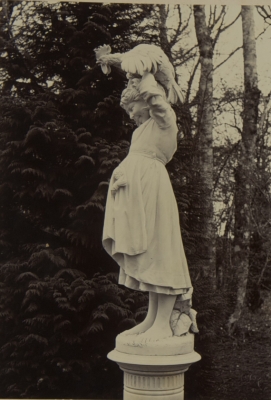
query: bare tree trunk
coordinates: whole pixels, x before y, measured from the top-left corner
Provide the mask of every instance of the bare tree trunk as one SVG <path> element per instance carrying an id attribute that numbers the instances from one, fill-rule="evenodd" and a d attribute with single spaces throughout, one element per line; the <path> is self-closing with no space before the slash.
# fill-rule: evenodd
<path id="1" fill-rule="evenodd" d="M 213 213 L 213 119 L 213 45 L 209 30 L 206 23 L 205 6 L 197 5 L 193 5 L 196 35 L 199 47 L 201 71 L 198 94 L 197 96 L 198 100 L 197 127 L 196 136 L 198 151 L 198 165 L 201 183 L 204 189 L 204 192 L 200 200 L 201 213 L 202 217 L 201 225 L 203 232 L 202 232 L 205 242 L 201 257 L 202 257 L 202 275 L 211 279 L 212 285 L 215 288 L 216 272 L 216 246 Z"/>
<path id="2" fill-rule="evenodd" d="M 228 323 L 228 329 L 230 333 L 234 331 L 236 324 L 240 318 L 244 304 L 249 268 L 250 239 L 251 233 L 251 212 L 250 214 L 253 185 L 253 180 L 255 149 L 257 134 L 258 109 L 260 94 L 258 87 L 257 75 L 256 46 L 254 26 L 254 6 L 242 6 L 243 53 L 244 59 L 244 98 L 242 138 L 241 142 L 239 163 L 236 172 L 235 215 L 234 242 L 232 264 L 235 272 L 236 288 L 236 302 L 234 311 L 230 317 Z"/>

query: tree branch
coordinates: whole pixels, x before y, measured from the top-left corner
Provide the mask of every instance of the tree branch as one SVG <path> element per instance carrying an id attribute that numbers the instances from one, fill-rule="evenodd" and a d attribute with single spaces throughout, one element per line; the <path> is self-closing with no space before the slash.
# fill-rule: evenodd
<path id="1" fill-rule="evenodd" d="M 238 132 L 238 133 L 242 134 L 242 131 L 238 126 L 227 123 L 224 124 L 227 125 L 231 127 L 236 129 Z"/>
<path id="2" fill-rule="evenodd" d="M 214 68 L 214 72 L 217 69 L 226 62 L 239 50 L 243 48 L 243 46 L 240 46 L 238 47 L 229 54 L 229 56 L 220 63 Z M 269 26 L 265 28 L 255 39 L 257 40 L 260 36 L 264 34 L 269 27 Z M 240 17 L 236 18 L 234 22 L 239 18 Z M 231 24 L 227 25 L 229 26 L 233 25 Z"/>
<path id="3" fill-rule="evenodd" d="M 268 250 L 266 257 L 265 263 L 262 269 L 259 277 L 257 283 L 258 287 L 260 285 L 263 278 L 263 276 L 267 268 L 270 261 L 271 261 L 270 258 L 270 253 Z"/>
<path id="4" fill-rule="evenodd" d="M 182 24 L 182 15 L 180 5 L 177 5 L 177 8 L 179 17 L 179 21 L 178 26 L 174 35 L 170 41 L 169 42 L 170 46 L 173 47 L 175 43 L 176 45 L 177 39 L 179 36 Z"/>
<path id="5" fill-rule="evenodd" d="M 189 23 L 191 19 L 193 11 L 192 10 L 192 6 L 190 9 L 190 13 L 187 19 L 187 21 L 183 28 L 181 29 L 180 34 L 181 34 L 186 30 L 189 25 Z"/>
<path id="6" fill-rule="evenodd" d="M 264 20 L 265 22 L 270 23 L 265 20 L 270 19 L 271 21 L 271 7 L 269 6 L 268 5 L 269 11 L 269 13 L 266 11 L 265 6 L 256 6 L 256 8 L 259 14 Z"/>
<path id="7" fill-rule="evenodd" d="M 214 23 L 214 27 L 221 19 L 223 22 L 226 14 L 226 6 L 222 6 L 221 12 L 220 13 L 218 17 L 216 18 L 215 18 Z M 215 13 L 214 16 L 215 17 Z"/>
<path id="8" fill-rule="evenodd" d="M 263 30 L 258 36 L 256 36 L 255 40 L 256 38 L 256 40 L 265 33 L 270 26 L 268 23 L 268 26 L 264 29 Z"/>
<path id="9" fill-rule="evenodd" d="M 179 17 L 179 23 L 175 33 L 170 42 L 171 47 L 172 47 L 177 43 L 180 36 L 188 28 L 189 24 L 192 14 L 192 10 L 190 7 L 190 13 L 185 24 L 184 24 L 182 28 L 182 15 L 180 5 L 177 6 Z"/>
<path id="10" fill-rule="evenodd" d="M 210 13 L 209 17 L 208 26 L 210 29 L 212 22 L 211 24 L 212 16 L 212 6 L 210 6 Z"/>
<path id="11" fill-rule="evenodd" d="M 264 123 L 266 119 L 267 114 L 270 108 L 270 104 L 271 92 L 271 90 L 266 97 L 264 99 L 264 108 L 262 113 L 261 116 L 258 128 L 258 135 L 261 136 L 262 136 L 263 131 Z"/>
<path id="12" fill-rule="evenodd" d="M 186 95 L 186 102 L 189 102 L 189 98 L 191 93 L 191 90 L 194 78 L 197 70 L 200 64 L 200 57 L 199 57 L 191 75 L 188 82 L 188 87 Z"/>
<path id="13" fill-rule="evenodd" d="M 226 30 L 230 27 L 240 18 L 241 14 L 241 11 L 234 20 L 223 28 L 220 29 L 220 33 L 224 32 Z"/>
<path id="14" fill-rule="evenodd" d="M 243 46 L 240 46 L 238 47 L 233 51 L 229 54 L 229 56 L 220 63 L 213 69 L 214 71 L 226 62 L 239 50 L 243 48 Z"/>
<path id="15" fill-rule="evenodd" d="M 225 18 L 226 14 L 225 9 L 224 7 L 224 12 L 222 16 L 221 17 L 221 22 L 216 34 L 213 40 L 213 45 L 214 47 L 217 42 L 222 32 L 222 28 Z"/>
<path id="16" fill-rule="evenodd" d="M 184 57 L 188 56 L 189 54 L 190 53 L 197 48 L 198 48 L 198 44 L 197 44 L 191 48 L 181 55 Z M 178 65 L 177 62 L 176 65 Z M 181 64 L 182 63 L 178 64 L 181 65 Z"/>

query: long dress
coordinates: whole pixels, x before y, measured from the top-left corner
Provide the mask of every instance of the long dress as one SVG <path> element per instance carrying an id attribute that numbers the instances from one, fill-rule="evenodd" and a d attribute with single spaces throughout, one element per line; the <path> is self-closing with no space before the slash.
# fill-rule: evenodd
<path id="1" fill-rule="evenodd" d="M 114 171 L 109 186 L 106 208 L 102 241 L 105 249 L 120 266 L 119 283 L 133 289 L 176 295 L 185 294 L 192 287 L 182 241 L 177 204 L 165 164 L 170 161 L 177 148 L 177 129 L 175 113 L 170 106 L 163 98 L 154 80 L 152 85 L 141 84 L 140 89 L 143 98 L 147 101 L 150 108 L 150 118 L 136 129 L 133 134 L 129 154 Z"/>

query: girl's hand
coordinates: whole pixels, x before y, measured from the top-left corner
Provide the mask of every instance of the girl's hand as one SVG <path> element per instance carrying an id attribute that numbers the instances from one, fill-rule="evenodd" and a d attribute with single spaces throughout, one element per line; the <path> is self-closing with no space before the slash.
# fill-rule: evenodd
<path id="1" fill-rule="evenodd" d="M 149 72 L 145 71 L 142 77 L 139 87 L 139 91 L 140 91 L 144 88 L 158 87 L 157 86 L 157 81 L 155 79 L 153 74 Z"/>
<path id="2" fill-rule="evenodd" d="M 152 80 L 154 79 L 154 75 L 151 73 L 147 71 L 145 71 L 142 76 L 142 82 L 144 79 L 144 81 L 148 79 L 152 79 Z"/>

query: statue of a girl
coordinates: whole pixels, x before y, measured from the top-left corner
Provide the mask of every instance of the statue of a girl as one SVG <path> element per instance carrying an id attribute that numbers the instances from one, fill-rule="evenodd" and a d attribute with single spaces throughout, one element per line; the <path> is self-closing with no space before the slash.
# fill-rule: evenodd
<path id="1" fill-rule="evenodd" d="M 106 250 L 120 266 L 119 283 L 136 290 L 149 291 L 149 304 L 147 316 L 144 321 L 121 335 L 140 335 L 141 343 L 173 336 L 170 324 L 170 318 L 177 296 L 184 300 L 191 297 L 192 288 L 181 236 L 177 204 L 165 165 L 172 159 L 177 147 L 177 129 L 175 113 L 166 99 L 165 91 L 150 72 L 145 72 L 142 79 L 131 76 L 127 88 L 122 92 L 121 105 L 138 126 L 133 135 L 129 154 L 114 171 L 110 183 L 106 207 L 103 236 L 103 245 Z"/>

